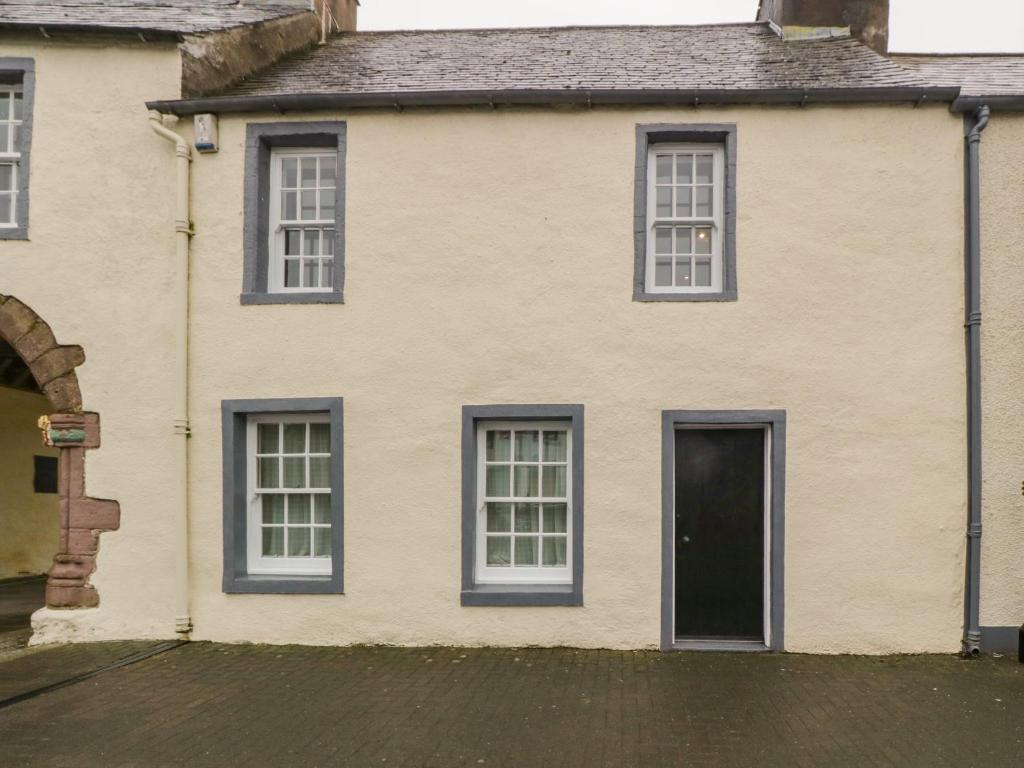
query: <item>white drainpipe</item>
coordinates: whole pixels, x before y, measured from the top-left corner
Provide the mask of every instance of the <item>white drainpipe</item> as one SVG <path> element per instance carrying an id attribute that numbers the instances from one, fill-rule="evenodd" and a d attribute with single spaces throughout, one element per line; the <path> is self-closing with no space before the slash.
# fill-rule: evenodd
<path id="1" fill-rule="evenodd" d="M 173 367 L 174 374 L 173 429 L 176 437 L 175 446 L 173 506 L 175 516 L 173 543 L 175 563 L 175 587 L 174 602 L 175 632 L 186 637 L 191 630 L 189 583 L 188 492 L 188 453 L 187 442 L 189 435 L 188 409 L 189 261 L 189 243 L 192 232 L 189 215 L 189 179 L 191 154 L 188 143 L 183 137 L 165 127 L 160 112 L 150 111 L 149 116 L 151 127 L 157 134 L 175 145 L 176 167 L 175 223 L 176 241 L 176 255 L 173 287 L 175 340 Z"/>

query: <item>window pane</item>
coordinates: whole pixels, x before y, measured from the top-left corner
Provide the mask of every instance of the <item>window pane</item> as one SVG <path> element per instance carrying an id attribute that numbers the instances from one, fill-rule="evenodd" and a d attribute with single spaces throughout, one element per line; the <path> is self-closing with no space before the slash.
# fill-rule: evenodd
<path id="1" fill-rule="evenodd" d="M 336 170 L 337 160 L 336 156 L 331 155 L 327 156 L 322 156 L 320 160 L 320 187 L 334 187 L 336 182 Z"/>
<path id="2" fill-rule="evenodd" d="M 710 254 L 712 242 L 711 237 L 711 228 L 703 227 L 695 229 L 694 247 L 694 253 L 702 255 Z"/>
<path id="3" fill-rule="evenodd" d="M 672 254 L 672 228 L 668 226 L 655 227 L 655 254 Z"/>
<path id="4" fill-rule="evenodd" d="M 283 487 L 290 488 L 301 488 L 306 487 L 305 468 L 305 459 L 302 457 L 285 457 L 283 461 L 284 482 Z"/>
<path id="5" fill-rule="evenodd" d="M 297 219 L 297 193 L 293 192 L 282 192 L 282 219 L 290 221 Z"/>
<path id="6" fill-rule="evenodd" d="M 672 155 L 656 155 L 656 176 L 658 184 L 670 184 L 672 181 Z"/>
<path id="7" fill-rule="evenodd" d="M 497 537 L 489 536 L 486 541 L 486 562 L 488 566 L 509 566 L 511 563 L 511 537 Z"/>
<path id="8" fill-rule="evenodd" d="M 688 217 L 693 215 L 692 210 L 692 188 L 688 187 L 676 187 L 676 211 L 675 215 L 679 217 Z"/>
<path id="9" fill-rule="evenodd" d="M 698 259 L 696 263 L 694 282 L 695 285 L 704 287 L 711 286 L 711 266 L 710 259 Z"/>
<path id="10" fill-rule="evenodd" d="M 512 512 L 512 504 L 505 502 L 488 502 L 486 506 L 487 517 L 486 528 L 487 532 L 507 532 L 511 530 Z"/>
<path id="11" fill-rule="evenodd" d="M 327 557 L 331 556 L 331 528 L 316 528 L 314 531 L 314 555 L 318 557 Z"/>
<path id="12" fill-rule="evenodd" d="M 311 520 L 311 499 L 310 495 L 304 494 L 289 494 L 287 504 L 288 525 L 305 524 L 309 524 Z"/>
<path id="13" fill-rule="evenodd" d="M 262 520 L 264 524 L 284 524 L 285 513 L 284 511 L 285 507 L 284 498 L 281 494 L 267 494 L 262 496 Z"/>
<path id="14" fill-rule="evenodd" d="M 330 424 L 326 423 L 314 423 L 309 425 L 310 435 L 310 453 L 330 453 Z"/>
<path id="15" fill-rule="evenodd" d="M 688 254 L 692 252 L 691 247 L 691 235 L 692 229 L 689 227 L 677 227 L 675 233 L 676 237 L 675 244 L 675 253 L 680 254 Z"/>
<path id="16" fill-rule="evenodd" d="M 320 211 L 319 218 L 323 220 L 335 219 L 335 192 L 332 190 L 322 190 L 320 196 Z"/>
<path id="17" fill-rule="evenodd" d="M 7 120 L 11 118 L 10 110 L 11 102 L 10 93 L 0 91 L 0 120 Z"/>
<path id="18" fill-rule="evenodd" d="M 677 171 L 676 184 L 688 184 L 692 183 L 693 167 L 693 154 L 681 154 L 676 156 L 676 167 Z"/>
<path id="19" fill-rule="evenodd" d="M 275 423 L 267 424 L 262 423 L 257 425 L 257 452 L 262 454 L 279 453 L 278 435 L 279 425 Z"/>
<path id="20" fill-rule="evenodd" d="M 698 155 L 696 159 L 696 183 L 709 184 L 713 182 L 713 156 L 709 154 L 705 155 Z"/>
<path id="21" fill-rule="evenodd" d="M 538 433 L 535 431 L 517 431 L 515 435 L 515 461 L 539 461 L 539 454 Z"/>
<path id="22" fill-rule="evenodd" d="M 655 286 L 671 286 L 672 282 L 672 258 L 657 258 L 655 266 Z"/>
<path id="23" fill-rule="evenodd" d="M 275 458 L 262 458 L 258 460 L 258 474 L 257 487 L 262 488 L 276 488 L 280 487 L 279 471 L 279 459 Z"/>
<path id="24" fill-rule="evenodd" d="M 300 255 L 300 243 L 301 231 L 296 229 L 289 229 L 284 231 L 284 255 L 289 256 Z"/>
<path id="25" fill-rule="evenodd" d="M 283 425 L 284 429 L 284 442 L 283 453 L 293 454 L 305 452 L 305 435 L 306 425 L 301 423 L 290 423 Z"/>
<path id="26" fill-rule="evenodd" d="M 672 187 L 658 187 L 656 191 L 656 217 L 668 217 L 672 215 Z"/>
<path id="27" fill-rule="evenodd" d="M 542 495 L 546 497 L 564 497 L 566 494 L 566 466 L 545 466 L 543 469 L 543 478 Z"/>
<path id="28" fill-rule="evenodd" d="M 294 188 L 298 186 L 297 181 L 297 174 L 298 158 L 282 158 L 282 187 Z"/>
<path id="29" fill-rule="evenodd" d="M 536 497 L 538 494 L 538 467 L 529 465 L 515 466 L 515 495 L 523 497 Z"/>
<path id="30" fill-rule="evenodd" d="M 12 151 L 13 147 L 11 141 L 10 129 L 13 127 L 8 124 L 0 124 L 0 152 L 5 152 Z"/>
<path id="31" fill-rule="evenodd" d="M 306 557 L 310 556 L 311 537 L 309 528 L 288 528 L 287 546 L 288 556 L 293 557 Z"/>
<path id="32" fill-rule="evenodd" d="M 510 495 L 510 468 L 507 466 L 488 466 L 486 469 L 486 495 L 491 496 L 506 497 Z"/>
<path id="33" fill-rule="evenodd" d="M 515 565 L 520 566 L 536 566 L 538 563 L 538 537 L 516 537 L 515 542 Z"/>
<path id="34" fill-rule="evenodd" d="M 334 266 L 333 259 L 324 259 L 321 263 L 321 287 L 328 288 L 332 288 L 334 284 Z"/>
<path id="35" fill-rule="evenodd" d="M 299 267 L 300 261 L 297 259 L 287 259 L 285 262 L 285 272 L 284 283 L 285 287 L 299 287 Z"/>
<path id="36" fill-rule="evenodd" d="M 334 254 L 334 249 L 335 229 L 324 229 L 321 244 L 321 251 L 322 255 L 330 256 Z"/>
<path id="37" fill-rule="evenodd" d="M 689 257 L 685 257 L 676 259 L 676 263 L 675 286 L 687 286 L 691 285 L 691 265 Z"/>
<path id="38" fill-rule="evenodd" d="M 304 229 L 302 232 L 304 249 L 302 253 L 307 256 L 312 255 L 319 255 L 319 243 L 320 231 L 317 229 Z"/>
<path id="39" fill-rule="evenodd" d="M 329 457 L 311 457 L 309 460 L 309 487 L 314 488 L 326 488 L 330 487 L 330 461 Z"/>
<path id="40" fill-rule="evenodd" d="M 540 509 L 538 504 L 532 503 L 521 503 L 516 505 L 515 516 L 515 532 L 519 533 L 526 532 L 535 532 L 539 531 L 539 525 Z"/>
<path id="41" fill-rule="evenodd" d="M 510 458 L 510 432 L 503 430 L 488 430 L 486 434 L 486 457 L 488 461 L 508 461 Z"/>
<path id="42" fill-rule="evenodd" d="M 4 164 L 0 166 L 0 190 L 9 191 L 13 190 L 14 186 L 14 169 L 12 164 Z"/>
<path id="43" fill-rule="evenodd" d="M 301 220 L 315 220 L 317 210 L 316 203 L 316 192 L 312 190 L 301 192 Z"/>
<path id="44" fill-rule="evenodd" d="M 307 188 L 316 187 L 316 178 L 317 158 L 313 157 L 301 158 L 301 186 Z"/>
<path id="45" fill-rule="evenodd" d="M 567 504 L 545 504 L 543 507 L 543 532 L 559 532 L 563 533 L 567 531 Z"/>
<path id="46" fill-rule="evenodd" d="M 695 215 L 699 217 L 711 217 L 713 214 L 713 205 L 712 201 L 713 195 L 713 187 L 707 186 L 705 187 L 696 187 L 696 206 Z"/>
<path id="47" fill-rule="evenodd" d="M 303 287 L 319 287 L 319 259 L 303 259 L 303 274 L 302 283 Z"/>
<path id="48" fill-rule="evenodd" d="M 271 528 L 263 528 L 262 533 L 262 556 L 284 556 L 284 529 L 281 527 L 273 527 Z"/>
<path id="49" fill-rule="evenodd" d="M 543 558 L 542 565 L 547 566 L 560 566 L 564 567 L 566 564 L 566 537 L 544 537 L 543 542 Z"/>
<path id="50" fill-rule="evenodd" d="M 0 193 L 0 223 L 13 223 L 13 196 L 9 193 Z"/>
<path id="51" fill-rule="evenodd" d="M 566 461 L 567 439 L 567 433 L 563 431 L 545 431 L 543 436 L 544 450 L 544 461 Z"/>
<path id="52" fill-rule="evenodd" d="M 331 522 L 330 494 L 324 494 L 322 493 L 313 495 L 314 509 L 314 523 L 326 524 Z"/>

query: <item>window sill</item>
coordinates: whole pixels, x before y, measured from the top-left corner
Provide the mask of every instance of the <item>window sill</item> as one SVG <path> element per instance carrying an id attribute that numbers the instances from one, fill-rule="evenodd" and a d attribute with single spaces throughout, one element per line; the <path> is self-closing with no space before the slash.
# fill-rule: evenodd
<path id="1" fill-rule="evenodd" d="M 470 589 L 461 591 L 461 605 L 466 607 L 485 606 L 530 607 L 561 606 L 583 606 L 582 594 L 577 591 L 574 585 L 488 584 L 479 584 Z"/>
<path id="2" fill-rule="evenodd" d="M 270 575 L 249 575 L 225 579 L 222 591 L 227 594 L 343 594 L 340 584 L 340 579 L 334 576 L 292 576 Z"/>
<path id="3" fill-rule="evenodd" d="M 300 304 L 339 304 L 344 303 L 342 294 L 331 292 L 312 292 L 308 293 L 240 293 L 240 305 Z"/>
<path id="4" fill-rule="evenodd" d="M 655 293 L 643 291 L 634 291 L 633 301 L 646 302 L 709 302 L 736 301 L 738 297 L 736 289 L 712 293 Z"/>
<path id="5" fill-rule="evenodd" d="M 29 240 L 28 233 L 25 227 L 19 226 L 13 227 L 0 227 L 0 240 L 10 240 L 27 241 Z"/>

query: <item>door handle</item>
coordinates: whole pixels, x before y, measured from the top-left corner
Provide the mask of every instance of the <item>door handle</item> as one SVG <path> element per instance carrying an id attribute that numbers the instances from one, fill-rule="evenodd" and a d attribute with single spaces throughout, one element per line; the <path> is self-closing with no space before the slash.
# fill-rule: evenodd
<path id="1" fill-rule="evenodd" d="M 686 544 L 690 542 L 690 538 L 691 537 L 683 535 L 685 536 L 682 536 L 682 543 Z"/>

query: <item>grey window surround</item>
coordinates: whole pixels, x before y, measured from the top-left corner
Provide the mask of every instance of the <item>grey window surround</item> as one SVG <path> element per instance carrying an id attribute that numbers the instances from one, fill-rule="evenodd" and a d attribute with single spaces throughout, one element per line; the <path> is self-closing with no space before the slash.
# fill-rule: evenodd
<path id="1" fill-rule="evenodd" d="M 636 126 L 635 191 L 634 226 L 634 275 L 633 300 L 644 302 L 680 301 L 684 302 L 705 301 L 734 301 L 738 298 L 736 264 L 736 216 L 737 128 L 735 124 L 640 124 Z M 710 143 L 724 146 L 725 168 L 722 257 L 723 277 L 721 291 L 702 293 L 659 293 L 646 291 L 647 229 L 647 185 L 648 151 L 653 143 Z"/>
<path id="2" fill-rule="evenodd" d="M 0 228 L 0 240 L 28 240 L 30 194 L 29 190 L 31 143 L 33 129 L 34 113 L 35 71 L 34 59 L 25 57 L 0 57 L 0 82 L 5 84 L 20 83 L 22 87 L 22 123 L 19 130 L 18 195 L 15 227 Z"/>
<path id="3" fill-rule="evenodd" d="M 223 501 L 223 592 L 231 594 L 343 594 L 344 526 L 343 398 L 332 398 L 242 399 L 222 401 Z M 325 413 L 330 415 L 332 460 L 331 471 L 332 572 L 330 576 L 305 576 L 249 575 L 247 569 L 247 478 L 246 431 L 248 417 L 253 414 L 272 413 Z"/>
<path id="4" fill-rule="evenodd" d="M 244 305 L 281 304 L 343 303 L 345 275 L 345 165 L 347 145 L 347 130 L 345 121 L 249 123 L 246 128 L 245 169 L 244 187 L 243 288 L 239 301 Z M 268 291 L 269 235 L 269 191 L 271 150 L 282 147 L 337 147 L 337 185 L 335 206 L 334 285 L 332 291 L 301 293 L 274 293 Z"/>
<path id="5" fill-rule="evenodd" d="M 461 605 L 466 606 L 583 606 L 583 548 L 584 496 L 583 470 L 584 450 L 584 406 L 579 404 L 556 405 L 552 404 L 536 405 L 502 405 L 462 406 L 462 576 Z M 477 523 L 477 443 L 476 432 L 479 421 L 505 421 L 569 421 L 572 435 L 572 466 L 571 477 L 573 502 L 572 585 L 475 584 L 475 554 Z"/>
<path id="6" fill-rule="evenodd" d="M 786 410 L 667 410 L 662 412 L 662 578 L 661 601 L 661 650 L 672 650 L 698 647 L 736 650 L 730 642 L 712 643 L 707 641 L 675 643 L 673 620 L 674 598 L 674 501 L 674 433 L 677 425 L 717 427 L 735 425 L 767 426 L 771 428 L 771 464 L 770 469 L 771 489 L 769 519 L 771 545 L 769 567 L 770 645 L 757 645 L 762 650 L 782 651 L 785 647 L 784 639 L 784 588 L 786 419 Z"/>
<path id="7" fill-rule="evenodd" d="M 1017 654 L 1019 650 L 1020 626 L 979 626 L 981 638 L 980 642 L 982 651 L 990 653 Z"/>

